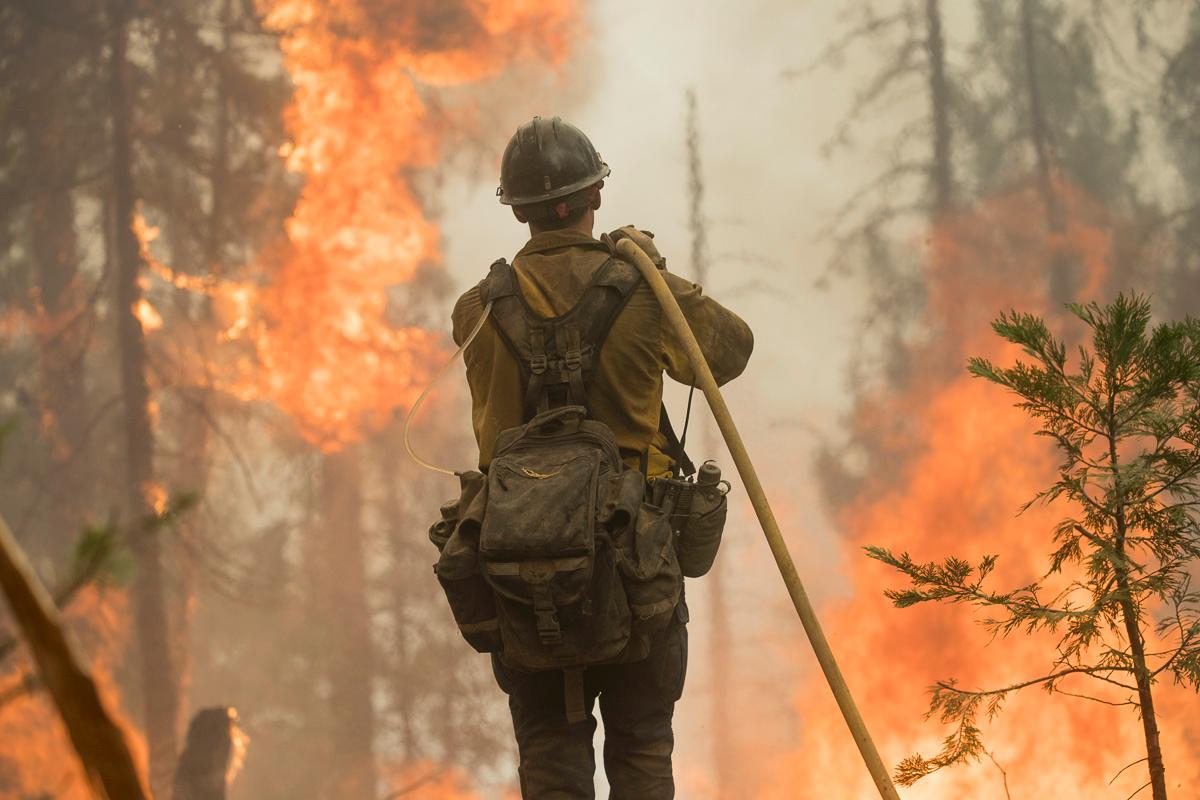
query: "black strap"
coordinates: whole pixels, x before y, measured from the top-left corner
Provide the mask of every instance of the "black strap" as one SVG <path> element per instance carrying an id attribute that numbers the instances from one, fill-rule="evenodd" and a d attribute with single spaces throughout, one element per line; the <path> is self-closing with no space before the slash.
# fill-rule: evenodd
<path id="1" fill-rule="evenodd" d="M 665 439 L 667 444 L 667 454 L 675 459 L 675 469 L 681 476 L 686 477 L 693 475 L 697 470 L 685 451 L 682 443 L 674 430 L 664 402 L 660 410 L 659 431 Z"/>
<path id="2" fill-rule="evenodd" d="M 611 256 L 596 272 L 592 282 L 572 309 L 559 317 L 545 318 L 532 312 L 521 293 L 514 268 L 501 259 L 493 263 L 489 275 L 480 285 L 481 303 L 494 303 L 491 318 L 492 326 L 520 365 L 525 386 L 523 415 L 526 421 L 552 406 L 572 404 L 588 406 L 588 391 L 601 348 L 617 317 L 642 279 L 637 269 Z"/>
<path id="3" fill-rule="evenodd" d="M 583 667 L 572 667 L 563 669 L 564 699 L 564 706 L 568 723 L 575 724 L 584 721 L 587 717 Z"/>

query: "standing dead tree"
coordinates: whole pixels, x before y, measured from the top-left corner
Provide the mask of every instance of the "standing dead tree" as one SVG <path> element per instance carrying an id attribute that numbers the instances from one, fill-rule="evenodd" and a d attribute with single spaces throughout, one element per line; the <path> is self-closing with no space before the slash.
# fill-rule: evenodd
<path id="1" fill-rule="evenodd" d="M 113 198 L 115 222 L 115 311 L 124 409 L 126 516 L 134 525 L 155 517 L 153 454 L 153 435 L 150 418 L 145 334 L 136 311 L 143 300 L 139 277 L 143 263 L 136 231 L 130 94 L 126 74 L 130 67 L 127 54 L 131 7 L 129 0 L 109 0 L 109 31 Z M 173 661 L 163 582 L 162 552 L 159 541 L 150 527 L 133 531 L 133 547 L 139 571 L 133 588 L 136 638 L 139 650 L 145 709 L 145 729 L 150 755 L 151 786 L 163 793 L 168 789 L 177 750 L 177 731 L 180 725 L 180 701 Z"/>
<path id="2" fill-rule="evenodd" d="M 716 789 L 719 797 L 731 797 L 735 786 L 736 756 L 735 736 L 730 709 L 730 661 L 734 652 L 729 615 L 729 600 L 722 560 L 718 558 L 706 578 L 710 599 L 711 636 L 708 661 L 711 672 L 711 710 L 712 750 Z M 702 286 L 708 286 L 709 270 L 706 222 L 704 214 L 704 183 L 700 153 L 700 137 L 696 93 L 690 88 L 687 94 L 686 142 L 688 165 L 689 226 L 691 238 L 691 263 L 696 282 Z M 702 431 L 702 446 L 706 454 L 714 453 L 716 443 L 711 424 L 704 424 Z"/>

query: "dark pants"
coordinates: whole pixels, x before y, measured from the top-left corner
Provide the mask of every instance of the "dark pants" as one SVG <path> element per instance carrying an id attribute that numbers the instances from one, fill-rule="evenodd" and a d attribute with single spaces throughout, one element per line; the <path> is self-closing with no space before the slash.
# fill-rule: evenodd
<path id="1" fill-rule="evenodd" d="M 654 644 L 648 657 L 639 662 L 591 667 L 584 671 L 586 720 L 571 725 L 566 718 L 562 671 L 520 672 L 506 667 L 494 656 L 493 667 L 499 685 L 508 695 L 520 757 L 519 771 L 522 796 L 526 800 L 591 800 L 595 797 L 593 737 L 597 725 L 592 712 L 597 696 L 605 729 L 604 766 L 611 787 L 610 800 L 670 800 L 675 796 L 671 760 L 673 745 L 672 718 L 675 703 L 681 695 L 686 671 L 687 650 L 686 613 L 681 606 L 679 616 Z"/>

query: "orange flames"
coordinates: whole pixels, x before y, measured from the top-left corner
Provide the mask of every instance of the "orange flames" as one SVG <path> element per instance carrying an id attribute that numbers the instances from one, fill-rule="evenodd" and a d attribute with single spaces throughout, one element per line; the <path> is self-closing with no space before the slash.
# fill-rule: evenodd
<path id="1" fill-rule="evenodd" d="M 393 409 L 410 404 L 440 354 L 444 334 L 406 323 L 391 302 L 397 288 L 417 286 L 424 270 L 439 268 L 439 230 L 423 208 L 416 182 L 443 159 L 451 132 L 475 123 L 469 104 L 450 105 L 440 90 L 478 83 L 517 63 L 557 67 L 566 57 L 577 15 L 576 0 L 548 3 L 520 0 L 258 0 L 268 26 L 280 34 L 284 65 L 296 88 L 285 118 L 291 141 L 280 153 L 304 184 L 280 244 L 259 255 L 245 280 L 178 274 L 157 259 L 152 250 L 159 231 L 138 214 L 134 228 L 147 270 L 140 280 L 148 294 L 134 309 L 145 331 L 160 338 L 172 335 L 167 307 L 155 308 L 153 287 L 167 286 L 210 296 L 219 340 L 228 346 L 203 370 L 217 388 L 245 401 L 268 402 L 288 414 L 305 440 L 329 452 L 352 444 L 390 420 Z M 62 755 L 71 750 L 44 698 L 35 695 L 12 703 L 0 717 L 0 740 L 22 739 L 21 763 L 9 763 L 0 752 L 0 791 L 11 774 L 26 791 L 61 798 L 83 797 L 84 787 Z M 475 798 L 459 775 L 447 771 L 409 796 L 449 800 Z M 121 652 L 123 636 L 114 634 L 99 645 L 89 640 L 85 646 L 111 693 L 106 666 Z M 95 602 L 79 612 L 91 622 L 126 618 L 123 607 Z M 20 320 L 0 318 L 0 332 L 19 329 Z M 509 130 L 486 133 L 500 143 Z"/>
<path id="2" fill-rule="evenodd" d="M 931 236 L 927 282 L 930 290 L 922 341 L 910 348 L 913 377 L 898 393 L 861 403 L 854 422 L 860 435 L 878 444 L 897 466 L 868 477 L 856 501 L 843 508 L 837 521 L 844 538 L 845 570 L 852 585 L 851 599 L 824 613 L 825 626 L 856 699 L 889 767 L 914 751 L 933 756 L 949 731 L 935 720 L 924 721 L 929 684 L 956 676 L 965 688 L 995 688 L 1044 674 L 1055 652 L 1049 639 L 1017 635 L 991 642 L 966 607 L 925 605 L 903 610 L 892 608 L 882 591 L 903 584 L 902 576 L 861 555 L 866 543 L 909 552 L 920 562 L 954 554 L 975 561 L 985 553 L 1000 553 L 995 585 L 1015 587 L 1039 578 L 1045 570 L 1049 531 L 1064 511 L 1037 506 L 1018 518 L 1018 508 L 1053 480 L 1058 456 L 1001 388 L 967 376 L 963 365 L 970 354 L 1010 363 L 1016 354 L 989 331 L 989 321 L 1009 307 L 1045 315 L 1056 332 L 1075 331 L 1050 285 L 1073 285 L 1072 298 L 1105 299 L 1113 261 L 1112 220 L 1080 194 L 1062 185 L 1056 188 L 1068 222 L 1060 233 L 1045 233 L 1043 207 L 1033 189 L 1019 188 L 973 211 L 944 219 Z M 1012 696 L 995 722 L 982 721 L 983 737 L 995 760 L 943 770 L 902 791 L 904 798 L 936 800 L 1028 798 L 1124 798 L 1145 781 L 1145 765 L 1136 765 L 1108 784 L 1121 768 L 1146 755 L 1135 712 L 1028 688 Z M 865 798 L 876 794 L 820 675 L 814 671 L 794 702 L 804 730 L 800 749 L 781 762 L 762 798 L 826 797 Z M 1194 786 L 1200 778 L 1200 757 L 1187 737 L 1198 733 L 1188 716 L 1196 700 L 1158 685 L 1169 786 Z M 1063 690 L 1109 697 L 1088 685 L 1062 685 Z"/>
<path id="3" fill-rule="evenodd" d="M 437 1 L 400 4 L 358 1 L 279 0 L 265 4 L 268 25 L 281 33 L 285 64 L 297 88 L 286 117 L 293 142 L 284 150 L 290 168 L 306 176 L 302 195 L 287 225 L 288 247 L 269 284 L 258 294 L 264 323 L 256 333 L 264 394 L 296 420 L 305 436 L 325 449 L 339 449 L 386 420 L 392 409 L 409 404 L 427 377 L 441 337 L 416 327 L 393 326 L 387 319 L 388 288 L 413 281 L 420 267 L 440 261 L 436 228 L 424 212 L 413 185 L 414 173 L 437 164 L 448 122 L 427 99 L 428 86 L 460 85 L 491 76 L 516 59 L 535 56 L 557 64 L 565 56 L 572 5 L 493 0 L 453 3 Z"/>
<path id="4" fill-rule="evenodd" d="M 158 231 L 140 220 L 137 232 L 149 271 L 169 284 L 212 296 L 223 341 L 250 341 L 256 358 L 235 357 L 219 387 L 242 400 L 267 400 L 288 414 L 307 440 L 327 451 L 339 450 L 387 422 L 394 409 L 407 406 L 427 380 L 441 349 L 442 334 L 389 320 L 389 290 L 418 282 L 420 270 L 440 263 L 437 226 L 427 217 L 414 182 L 421 172 L 438 165 L 448 133 L 457 125 L 470 125 L 471 108 L 448 109 L 430 99 L 435 88 L 467 85 L 491 77 L 516 61 L 531 60 L 558 65 L 566 54 L 575 13 L 574 3 L 545 4 L 502 0 L 428 1 L 402 4 L 353 0 L 280 0 L 262 3 L 267 25 L 280 33 L 285 66 L 295 85 L 295 96 L 285 115 L 291 140 L 281 151 L 290 169 L 305 178 L 300 198 L 286 224 L 286 242 L 262 257 L 259 268 L 268 277 L 259 285 L 178 275 L 156 260 L 149 248 Z M 147 331 L 162 328 L 162 318 L 145 300 L 136 311 Z"/>

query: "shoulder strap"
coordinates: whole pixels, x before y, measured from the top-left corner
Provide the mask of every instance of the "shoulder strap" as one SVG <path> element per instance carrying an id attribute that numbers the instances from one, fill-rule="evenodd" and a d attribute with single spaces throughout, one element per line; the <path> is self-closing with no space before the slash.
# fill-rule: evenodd
<path id="1" fill-rule="evenodd" d="M 600 349 L 617 317 L 642 279 L 636 268 L 611 256 L 599 269 L 576 305 L 563 316 L 544 319 L 530 311 L 523 298 L 514 268 L 503 259 L 493 262 L 488 276 L 480 285 L 481 303 L 493 303 L 491 323 L 520 366 L 525 387 L 523 415 L 526 420 L 554 405 L 574 404 L 588 406 L 588 393 Z"/>
<path id="2" fill-rule="evenodd" d="M 593 347 L 594 359 L 598 358 L 599 352 L 619 314 L 625 307 L 637 286 L 644 280 L 635 267 L 619 259 L 611 258 L 597 271 L 596 278 L 580 302 L 584 316 L 585 327 L 583 336 Z"/>
<path id="3" fill-rule="evenodd" d="M 491 323 L 501 339 L 517 360 L 523 372 L 527 372 L 529 367 L 528 342 L 529 338 L 529 321 L 520 293 L 514 268 L 502 258 L 492 263 L 488 276 L 479 285 L 481 304 L 485 307 L 492 302 Z"/>

